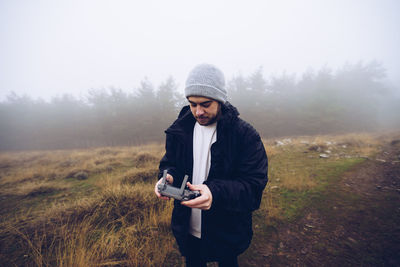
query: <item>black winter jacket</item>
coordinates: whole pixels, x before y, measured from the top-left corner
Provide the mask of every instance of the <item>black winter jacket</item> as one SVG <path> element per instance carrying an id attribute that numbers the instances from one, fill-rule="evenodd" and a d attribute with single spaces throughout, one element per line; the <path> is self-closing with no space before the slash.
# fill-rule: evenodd
<path id="1" fill-rule="evenodd" d="M 202 238 L 209 248 L 213 250 L 216 255 L 234 254 L 238 255 L 249 247 L 252 236 L 252 211 L 258 209 L 261 201 L 262 193 L 267 183 L 268 160 L 263 144 L 258 133 L 251 125 L 239 118 L 237 109 L 227 102 L 222 107 L 222 114 L 217 124 L 217 141 L 211 146 L 211 164 L 209 174 L 205 182 L 212 194 L 213 200 L 210 210 L 202 211 Z M 166 152 L 159 165 L 160 172 L 159 178 L 165 168 L 174 178 L 174 186 L 180 187 L 185 173 L 189 176 L 190 183 L 193 169 L 193 132 L 195 120 L 188 105 L 181 110 L 177 120 L 166 130 Z M 175 200 L 172 216 L 171 226 L 182 255 L 185 255 L 185 244 L 188 233 L 191 209 L 180 204 L 180 202 Z"/>

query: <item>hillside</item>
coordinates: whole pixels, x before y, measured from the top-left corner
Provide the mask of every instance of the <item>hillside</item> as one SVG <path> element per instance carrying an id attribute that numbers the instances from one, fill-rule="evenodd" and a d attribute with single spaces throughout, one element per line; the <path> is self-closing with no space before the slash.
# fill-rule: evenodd
<path id="1" fill-rule="evenodd" d="M 108 147 L 92 149 L 17 152 L 0 153 L 0 266 L 183 266 L 183 260 L 180 256 L 169 228 L 172 202 L 158 201 L 153 192 L 158 164 L 164 150 L 161 143 L 137 147 Z M 352 264 L 368 266 L 392 264 L 394 259 L 385 252 L 398 252 L 398 243 L 374 235 L 369 239 L 362 236 L 360 231 L 364 232 L 378 224 L 382 226 L 377 233 L 395 236 L 399 222 L 399 214 L 390 203 L 398 203 L 399 169 L 400 163 L 399 134 L 384 135 L 358 134 L 331 136 L 307 136 L 277 140 L 264 140 L 269 159 L 269 182 L 264 194 L 261 208 L 254 213 L 254 240 L 249 250 L 239 257 L 241 266 L 286 266 L 330 264 Z M 390 250 L 378 250 L 373 246 L 365 245 L 373 241 L 392 246 Z M 356 261 L 363 254 L 363 262 Z M 375 220 L 374 213 L 380 218 Z M 352 228 L 346 227 L 355 224 Z"/>

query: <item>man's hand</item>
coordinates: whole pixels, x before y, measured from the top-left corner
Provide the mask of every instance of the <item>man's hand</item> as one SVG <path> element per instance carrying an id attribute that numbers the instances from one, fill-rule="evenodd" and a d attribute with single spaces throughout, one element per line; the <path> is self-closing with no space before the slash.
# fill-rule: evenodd
<path id="1" fill-rule="evenodd" d="M 181 204 L 191 208 L 196 208 L 204 210 L 208 210 L 211 208 L 212 202 L 212 194 L 207 185 L 202 184 L 198 185 L 193 185 L 189 182 L 187 182 L 187 186 L 188 186 L 190 190 L 194 191 L 195 190 L 200 191 L 201 194 L 202 195 L 194 199 L 187 201 L 182 201 Z"/>
<path id="2" fill-rule="evenodd" d="M 159 199 L 167 200 L 171 199 L 169 197 L 163 196 L 158 192 L 158 184 L 160 184 L 162 180 L 162 177 L 156 184 L 154 189 L 155 193 Z M 170 184 L 174 183 L 173 182 L 173 177 L 169 174 L 167 174 L 166 178 L 166 182 Z"/>

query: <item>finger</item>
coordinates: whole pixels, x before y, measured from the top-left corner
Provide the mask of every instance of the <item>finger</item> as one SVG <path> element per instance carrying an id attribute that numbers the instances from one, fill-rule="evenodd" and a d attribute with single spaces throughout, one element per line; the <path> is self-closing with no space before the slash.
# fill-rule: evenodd
<path id="1" fill-rule="evenodd" d="M 164 200 L 168 200 L 171 198 L 164 196 L 163 196 L 159 193 L 158 188 L 158 184 L 162 182 L 160 181 L 163 179 L 160 179 L 156 184 L 154 190 L 155 193 L 158 198 Z"/>
<path id="2" fill-rule="evenodd" d="M 174 179 L 173 180 L 173 176 L 169 174 L 167 174 L 166 179 L 166 181 L 170 184 L 172 184 Z"/>
<path id="3" fill-rule="evenodd" d="M 187 182 L 187 185 L 189 189 L 193 191 L 200 190 L 201 190 L 202 186 L 201 188 L 202 185 L 193 185 L 189 182 Z"/>
<path id="4" fill-rule="evenodd" d="M 207 204 L 205 203 L 198 204 L 196 205 L 191 204 L 187 203 L 189 204 L 184 205 L 186 204 L 182 204 L 185 206 L 189 208 L 195 208 L 205 210 L 209 209 Z"/>
<path id="5" fill-rule="evenodd" d="M 198 198 L 197 198 L 195 199 L 194 199 L 186 201 L 182 201 L 181 204 L 189 207 L 193 207 L 199 204 Z"/>
<path id="6" fill-rule="evenodd" d="M 206 196 L 200 196 L 200 197 L 187 201 L 182 201 L 181 204 L 189 207 L 196 208 L 197 208 L 204 205 L 208 200 Z"/>
<path id="7" fill-rule="evenodd" d="M 159 182 L 157 182 L 154 188 L 154 191 L 158 198 L 160 195 L 158 191 L 158 186 Z"/>
<path id="8" fill-rule="evenodd" d="M 160 199 L 164 200 L 168 200 L 171 198 L 169 197 L 164 196 L 159 193 L 156 193 L 157 197 Z"/>
<path id="9" fill-rule="evenodd" d="M 159 198 L 163 198 L 163 196 L 159 193 L 157 188 L 156 187 L 155 192 L 156 196 Z"/>

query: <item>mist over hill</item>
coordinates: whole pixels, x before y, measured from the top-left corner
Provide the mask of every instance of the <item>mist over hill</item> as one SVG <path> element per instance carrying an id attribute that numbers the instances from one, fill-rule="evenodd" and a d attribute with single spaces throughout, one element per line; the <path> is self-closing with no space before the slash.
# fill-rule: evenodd
<path id="1" fill-rule="evenodd" d="M 335 70 L 325 67 L 318 70 L 310 70 L 299 76 L 286 73 L 264 77 L 261 68 L 248 76 L 236 76 L 227 81 L 228 100 L 239 109 L 242 118 L 252 123 L 264 138 L 294 135 L 340 133 L 397 129 L 400 127 L 400 89 L 385 83 L 385 71 L 381 64 L 374 61 L 367 63 L 346 64 Z M 78 98 L 67 94 L 55 97 L 48 101 L 14 93 L 9 94 L 6 100 L 0 102 L 0 150 L 59 149 L 104 146 L 137 145 L 152 142 L 160 142 L 164 140 L 164 130 L 171 124 L 186 101 L 174 79 L 171 77 L 157 87 L 148 80 L 143 80 L 139 88 L 133 92 L 128 92 L 120 88 L 96 89 L 89 90 L 85 97 Z"/>

